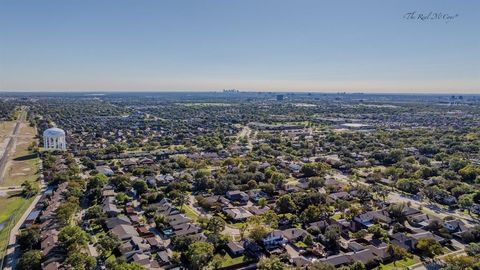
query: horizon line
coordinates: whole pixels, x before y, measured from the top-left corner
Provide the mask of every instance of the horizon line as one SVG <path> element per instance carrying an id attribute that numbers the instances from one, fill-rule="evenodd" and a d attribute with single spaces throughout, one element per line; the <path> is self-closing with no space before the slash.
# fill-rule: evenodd
<path id="1" fill-rule="evenodd" d="M 345 90 L 341 91 L 335 90 L 330 91 L 326 90 L 312 90 L 308 91 L 302 90 L 298 91 L 294 90 L 289 91 L 285 90 L 247 90 L 233 89 L 211 90 L 31 90 L 6 90 L 0 89 L 0 93 L 174 93 L 178 92 L 185 93 L 276 93 L 299 94 L 306 94 L 310 93 L 315 94 L 376 94 L 395 95 L 395 94 L 420 95 L 480 95 L 480 90 L 476 93 L 467 92 L 433 91 L 397 91 L 399 92 L 391 91 L 384 92 L 372 90 L 374 91 Z M 224 92 L 224 90 L 235 90 L 239 92 Z"/>

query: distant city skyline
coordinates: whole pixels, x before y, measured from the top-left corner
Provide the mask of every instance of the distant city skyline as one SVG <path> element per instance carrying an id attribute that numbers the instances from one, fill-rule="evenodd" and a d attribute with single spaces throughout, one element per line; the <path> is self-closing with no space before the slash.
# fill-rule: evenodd
<path id="1" fill-rule="evenodd" d="M 480 94 L 480 37 L 478 33 L 480 1 L 433 0 L 421 1 L 408 0 L 384 1 L 379 0 L 363 1 L 348 0 L 332 1 L 306 0 L 301 1 L 263 0 L 226 1 L 222 0 L 184 1 L 131 0 L 77 1 L 53 0 L 0 0 L 0 91 L 87 91 L 91 92 L 122 91 L 216 91 L 235 88 L 242 91 L 404 93 Z"/>

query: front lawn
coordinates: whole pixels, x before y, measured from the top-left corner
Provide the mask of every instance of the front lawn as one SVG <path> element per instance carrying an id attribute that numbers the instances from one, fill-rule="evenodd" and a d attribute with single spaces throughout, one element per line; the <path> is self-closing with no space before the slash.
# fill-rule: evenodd
<path id="1" fill-rule="evenodd" d="M 227 223 L 227 226 L 238 229 L 241 229 L 247 224 L 243 222 L 238 222 L 236 223 Z"/>
<path id="2" fill-rule="evenodd" d="M 198 216 L 198 214 L 188 205 L 183 205 L 182 209 L 185 213 L 186 216 L 194 221 L 197 220 Z"/>
<path id="3" fill-rule="evenodd" d="M 405 269 L 410 266 L 414 264 L 419 262 L 418 258 L 414 257 L 415 258 L 409 258 L 402 260 L 396 261 L 394 266 L 394 262 L 393 262 L 386 264 L 381 264 L 379 269 L 384 270 L 401 270 Z"/>
<path id="4" fill-rule="evenodd" d="M 225 267 L 234 265 L 239 264 L 243 262 L 244 262 L 245 258 L 243 255 L 238 257 L 232 258 L 227 252 L 226 254 L 223 258 L 221 267 Z"/>

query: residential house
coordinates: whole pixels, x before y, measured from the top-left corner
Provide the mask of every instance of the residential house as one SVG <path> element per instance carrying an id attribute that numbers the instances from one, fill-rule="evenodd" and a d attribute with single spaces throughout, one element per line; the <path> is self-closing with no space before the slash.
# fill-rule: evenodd
<path id="1" fill-rule="evenodd" d="M 244 254 L 245 252 L 245 248 L 244 246 L 246 242 L 247 241 L 243 240 L 241 241 L 232 241 L 228 242 L 227 246 L 227 250 L 232 257 L 236 257 Z"/>
<path id="2" fill-rule="evenodd" d="M 139 235 L 133 226 L 129 225 L 127 225 L 121 224 L 123 225 L 118 225 L 114 227 L 111 231 L 111 233 L 119 238 L 120 240 L 124 241 L 129 240 L 134 236 L 139 237 Z"/>
<path id="3" fill-rule="evenodd" d="M 264 246 L 264 247 L 268 249 L 277 247 L 284 244 L 286 241 L 281 230 L 274 230 L 266 235 L 263 239 L 262 242 Z"/>
<path id="4" fill-rule="evenodd" d="M 226 194 L 227 199 L 228 199 L 233 202 L 235 202 L 242 205 L 247 203 L 249 199 L 249 197 L 246 193 L 242 191 L 237 190 L 235 191 L 228 191 Z"/>
<path id="5" fill-rule="evenodd" d="M 283 231 L 283 236 L 287 241 L 295 243 L 293 242 L 295 242 L 303 240 L 303 238 L 310 234 L 305 230 L 300 228 L 292 228 L 284 230 Z"/>
<path id="6" fill-rule="evenodd" d="M 242 207 L 227 207 L 223 209 L 223 211 L 232 221 L 239 222 L 245 221 L 248 218 L 252 216 L 254 216 L 249 211 Z"/>

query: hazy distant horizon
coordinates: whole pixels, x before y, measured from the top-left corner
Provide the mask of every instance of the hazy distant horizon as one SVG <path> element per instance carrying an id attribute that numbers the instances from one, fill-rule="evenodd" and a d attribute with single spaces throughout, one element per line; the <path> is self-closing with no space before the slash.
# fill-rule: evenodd
<path id="1" fill-rule="evenodd" d="M 396 91 L 367 91 L 369 90 L 361 91 L 311 91 L 298 91 L 292 90 L 288 91 L 262 90 L 249 90 L 235 89 L 242 93 L 268 93 L 291 94 L 367 94 L 392 95 L 457 95 L 480 96 L 480 91 L 474 92 L 418 92 Z M 5 90 L 0 90 L 0 93 L 54 93 L 58 94 L 65 93 L 102 94 L 119 93 L 127 93 L 132 94 L 136 93 L 140 94 L 145 93 L 223 93 L 223 90 L 70 90 Z"/>
<path id="2" fill-rule="evenodd" d="M 0 0 L 0 89 L 7 91 L 27 91 L 34 88 L 38 91 L 148 91 L 184 91 L 207 91 L 234 88 L 247 91 L 324 92 L 439 93 L 480 93 L 480 35 L 476 34 L 480 23 L 480 1 L 472 0 L 417 1 L 413 0 L 371 1 L 343 0 L 334 1 L 318 0 L 246 0 L 240 1 L 206 0 L 202 1 L 112 0 L 97 1 L 31 0 Z M 441 13 L 455 18 L 450 20 L 421 20 L 407 16 L 413 12 L 417 14 Z"/>

